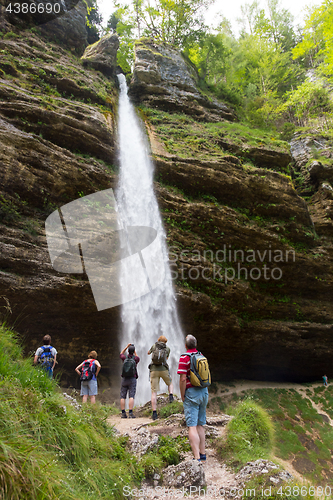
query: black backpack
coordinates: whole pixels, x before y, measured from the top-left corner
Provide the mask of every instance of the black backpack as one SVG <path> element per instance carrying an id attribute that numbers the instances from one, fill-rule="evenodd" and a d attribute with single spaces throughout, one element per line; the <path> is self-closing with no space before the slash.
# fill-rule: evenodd
<path id="1" fill-rule="evenodd" d="M 136 363 L 134 357 L 135 356 L 128 357 L 130 356 L 127 356 L 123 363 L 122 372 L 122 377 L 127 378 L 131 378 L 136 377 Z"/>
<path id="2" fill-rule="evenodd" d="M 54 359 L 53 355 L 51 351 L 53 348 L 52 346 L 40 346 L 43 351 L 39 358 L 39 361 L 42 367 L 46 369 L 50 369 L 53 365 L 54 361 Z"/>
<path id="3" fill-rule="evenodd" d="M 82 368 L 80 379 L 82 381 L 89 381 L 92 379 L 95 372 L 95 368 L 94 359 L 88 359 L 84 361 Z"/>

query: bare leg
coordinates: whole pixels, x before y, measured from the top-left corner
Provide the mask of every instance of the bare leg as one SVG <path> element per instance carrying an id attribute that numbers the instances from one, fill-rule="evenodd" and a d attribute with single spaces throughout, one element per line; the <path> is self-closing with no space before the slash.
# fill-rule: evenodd
<path id="1" fill-rule="evenodd" d="M 173 394 L 173 384 L 171 383 L 168 387 L 169 394 Z"/>
<path id="2" fill-rule="evenodd" d="M 152 392 L 151 394 L 151 398 L 152 410 L 155 411 L 156 411 L 157 407 L 157 394 L 156 392 Z"/>
<path id="3" fill-rule="evenodd" d="M 199 436 L 199 450 L 200 454 L 205 454 L 205 431 L 203 426 L 198 425 L 197 428 L 197 432 Z"/>
<path id="4" fill-rule="evenodd" d="M 129 398 L 129 410 L 133 410 L 134 402 L 134 398 Z"/>
<path id="5" fill-rule="evenodd" d="M 86 403 L 88 398 L 88 395 L 84 395 L 83 398 L 82 403 Z"/>
<path id="6" fill-rule="evenodd" d="M 125 399 L 121 398 L 123 399 L 120 399 L 120 402 L 121 410 L 125 410 Z"/>
<path id="7" fill-rule="evenodd" d="M 189 435 L 189 439 L 194 458 L 199 459 L 200 457 L 199 447 L 200 443 L 200 439 L 196 425 L 188 428 Z"/>
<path id="8" fill-rule="evenodd" d="M 91 404 L 95 404 L 96 400 L 94 395 L 90 397 L 90 400 Z"/>

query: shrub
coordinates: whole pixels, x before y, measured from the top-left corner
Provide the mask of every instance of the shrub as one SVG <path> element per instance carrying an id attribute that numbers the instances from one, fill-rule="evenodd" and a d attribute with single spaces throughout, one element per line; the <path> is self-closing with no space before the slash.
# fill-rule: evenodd
<path id="1" fill-rule="evenodd" d="M 240 403 L 236 408 L 234 418 L 228 423 L 227 430 L 227 436 L 222 449 L 220 449 L 221 453 L 228 455 L 232 452 L 234 459 L 239 462 L 242 463 L 255 459 L 267 457 L 272 449 L 274 436 L 274 428 L 268 413 L 260 406 L 252 400 L 248 399 Z"/>
<path id="2" fill-rule="evenodd" d="M 165 418 L 168 417 L 173 414 L 179 413 L 183 413 L 183 405 L 181 402 L 175 401 L 173 402 L 168 404 L 160 409 L 159 413 L 161 418 Z"/>

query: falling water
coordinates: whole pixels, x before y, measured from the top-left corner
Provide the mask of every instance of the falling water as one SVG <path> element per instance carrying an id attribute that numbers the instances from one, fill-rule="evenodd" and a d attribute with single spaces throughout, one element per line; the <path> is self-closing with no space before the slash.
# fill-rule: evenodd
<path id="1" fill-rule="evenodd" d="M 120 343 L 120 349 L 124 348 L 129 342 L 134 343 L 140 360 L 138 371 L 139 376 L 135 401 L 137 405 L 144 403 L 150 399 L 150 389 L 148 365 L 151 357 L 146 354 L 150 348 L 160 335 L 166 336 L 171 352 L 169 359 L 169 364 L 174 386 L 174 392 L 178 393 L 178 376 L 176 375 L 179 355 L 184 352 L 184 337 L 178 320 L 175 299 L 168 262 L 168 255 L 165 232 L 162 223 L 153 185 L 153 165 L 149 157 L 146 137 L 127 94 L 127 87 L 124 75 L 118 75 L 120 86 L 118 127 L 120 158 L 120 167 L 119 184 L 117 196 L 120 218 L 124 227 L 133 226 L 144 226 L 154 228 L 157 232 L 157 238 L 160 248 L 161 268 L 159 272 L 162 277 L 165 272 L 165 278 L 161 284 L 146 294 L 122 305 L 122 316 L 123 330 Z M 123 293 L 135 282 L 135 275 L 122 268 L 120 282 Z M 167 391 L 165 384 L 161 379 L 160 384 L 161 393 Z"/>

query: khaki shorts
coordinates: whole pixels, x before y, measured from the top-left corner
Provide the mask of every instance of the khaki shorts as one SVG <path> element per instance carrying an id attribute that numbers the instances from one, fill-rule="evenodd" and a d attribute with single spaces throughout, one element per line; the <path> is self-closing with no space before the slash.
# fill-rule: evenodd
<path id="1" fill-rule="evenodd" d="M 151 391 L 154 392 L 158 392 L 159 390 L 159 381 L 161 377 L 166 384 L 168 387 L 171 383 L 171 378 L 168 370 L 159 371 L 155 370 L 150 372 Z"/>

